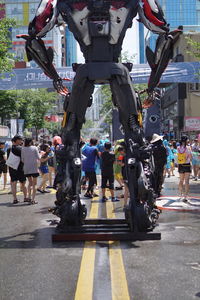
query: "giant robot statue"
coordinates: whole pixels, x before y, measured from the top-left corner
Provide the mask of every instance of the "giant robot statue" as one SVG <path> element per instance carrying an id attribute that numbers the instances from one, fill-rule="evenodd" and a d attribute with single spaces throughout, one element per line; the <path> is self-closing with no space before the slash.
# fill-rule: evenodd
<path id="1" fill-rule="evenodd" d="M 156 0 L 41 0 L 34 19 L 29 25 L 28 34 L 17 36 L 26 39 L 26 49 L 28 60 L 34 60 L 53 81 L 54 87 L 61 95 L 65 95 L 64 114 L 62 125 L 62 140 L 64 145 L 63 149 L 57 151 L 58 166 L 56 183 L 57 189 L 57 198 L 55 212 L 60 218 L 60 223 L 59 227 L 63 230 L 69 226 L 81 225 L 87 213 L 85 206 L 80 202 L 80 172 L 81 168 L 80 149 L 80 131 L 85 119 L 85 113 L 88 106 L 90 106 L 95 83 L 109 83 L 111 88 L 113 103 L 118 109 L 121 123 L 125 134 L 126 150 L 126 165 L 130 195 L 130 200 L 125 213 L 126 218 L 132 230 L 146 231 L 153 226 L 157 215 L 154 203 L 155 195 L 152 186 L 152 175 L 151 170 L 153 163 L 150 149 L 144 139 L 141 121 L 141 103 L 133 88 L 129 74 L 131 68 L 130 64 L 119 63 L 119 58 L 126 30 L 131 27 L 133 18 L 138 15 L 139 20 L 152 32 L 158 34 L 155 53 L 148 47 L 146 51 L 147 59 L 152 70 L 148 85 L 148 103 L 154 100 L 154 89 L 159 82 L 161 75 L 172 56 L 173 46 L 181 33 L 181 29 L 170 32 L 169 27 L 164 18 L 162 10 Z M 63 85 L 62 80 L 58 75 L 52 63 L 53 59 L 53 52 L 51 48 L 46 49 L 42 38 L 55 26 L 61 24 L 60 19 L 66 23 L 78 42 L 85 59 L 85 64 L 75 65 L 74 69 L 76 73 L 71 93 Z"/>

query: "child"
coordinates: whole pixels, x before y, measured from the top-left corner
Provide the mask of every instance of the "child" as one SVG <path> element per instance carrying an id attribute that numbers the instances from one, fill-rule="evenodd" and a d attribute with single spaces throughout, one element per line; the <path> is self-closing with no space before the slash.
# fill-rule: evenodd
<path id="1" fill-rule="evenodd" d="M 41 174 L 42 178 L 42 182 L 41 183 L 37 190 L 38 191 L 41 193 L 50 193 L 50 191 L 46 190 L 47 182 L 49 178 L 49 173 L 48 162 L 50 149 L 49 145 L 45 144 L 44 146 L 43 144 L 43 150 L 40 161 L 41 161 L 40 168 L 39 167 Z"/>
<path id="2" fill-rule="evenodd" d="M 102 180 L 101 189 L 102 187 L 102 202 L 105 202 L 107 199 L 105 195 L 105 193 L 107 185 L 107 180 L 109 183 L 109 188 L 111 196 L 111 201 L 113 202 L 120 201 L 114 197 L 114 178 L 113 165 L 115 160 L 115 156 L 114 153 L 111 152 L 111 144 L 110 142 L 106 142 L 104 145 L 105 150 L 102 154 L 101 156 L 102 162 L 102 166 L 101 170 Z"/>
<path id="3" fill-rule="evenodd" d="M 117 190 L 122 190 L 123 188 L 123 181 L 121 169 L 122 168 L 122 164 L 121 160 L 123 156 L 122 151 L 123 153 L 123 147 L 118 145 L 118 146 L 115 150 L 115 155 L 114 172 L 114 176 L 115 180 L 119 183 L 120 186 L 115 188 Z"/>

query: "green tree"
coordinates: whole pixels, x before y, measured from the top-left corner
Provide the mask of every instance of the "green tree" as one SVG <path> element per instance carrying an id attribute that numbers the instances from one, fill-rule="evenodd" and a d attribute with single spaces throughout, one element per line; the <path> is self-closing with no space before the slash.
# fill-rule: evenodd
<path id="1" fill-rule="evenodd" d="M 4 120 L 7 119 L 11 118 L 16 112 L 16 98 L 14 94 L 14 91 L 0 91 L 0 117 L 2 121 L 3 124 L 4 122 Z"/>
<path id="2" fill-rule="evenodd" d="M 187 42 L 188 44 L 191 48 L 191 50 L 189 51 L 187 51 L 187 53 L 196 58 L 197 58 L 198 62 L 200 59 L 200 42 L 194 40 L 190 37 L 186 37 Z"/>
<path id="3" fill-rule="evenodd" d="M 194 58 L 196 58 L 199 62 L 200 58 L 200 42 L 199 42 L 195 40 L 190 37 L 186 37 L 186 40 L 190 48 L 191 49 L 187 51 L 188 54 Z M 199 69 L 196 74 L 195 74 L 198 79 L 200 78 L 200 69 Z"/>
<path id="4" fill-rule="evenodd" d="M 12 27 L 16 26 L 16 21 L 13 19 L 8 18 L 4 17 L 5 18 L 0 19 L 0 73 L 12 71 L 13 65 L 14 54 L 9 52 L 9 50 L 12 46 L 11 37 L 11 31 Z M 0 7 L 2 7 L 3 2 L 0 2 Z"/>
<path id="5" fill-rule="evenodd" d="M 45 128 L 45 123 L 44 116 L 53 105 L 57 98 L 57 93 L 53 92 L 50 93 L 45 90 L 47 89 L 39 89 L 37 90 L 30 90 L 4 91 L 0 91 L 0 116 L 2 120 L 7 119 L 20 117 L 20 118 L 25 120 L 25 127 L 31 128 L 34 127 L 37 133 L 40 128 Z"/>
<path id="6" fill-rule="evenodd" d="M 88 135 L 89 137 L 91 133 L 90 129 L 93 128 L 94 128 L 94 122 L 92 120 L 88 119 L 89 120 L 86 120 L 82 127 L 81 134 L 83 138 L 88 138 Z"/>
<path id="7" fill-rule="evenodd" d="M 53 135 L 53 136 L 58 135 L 62 134 L 61 133 L 61 123 L 59 122 L 53 122 L 45 121 L 44 124 L 44 128 L 48 129 L 49 133 Z"/>
<path id="8" fill-rule="evenodd" d="M 38 90 L 29 90 L 28 99 L 29 105 L 28 103 L 27 110 L 26 123 L 28 128 L 30 128 L 34 127 L 36 131 L 36 140 L 38 137 L 38 130 L 42 128 L 45 128 L 45 121 L 44 116 L 55 102 L 57 95 L 55 92 L 48 93 L 45 89 L 40 89 Z"/>

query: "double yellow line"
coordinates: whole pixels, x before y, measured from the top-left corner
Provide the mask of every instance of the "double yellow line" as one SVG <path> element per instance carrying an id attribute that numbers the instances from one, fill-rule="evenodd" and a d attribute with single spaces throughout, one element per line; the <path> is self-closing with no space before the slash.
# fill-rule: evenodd
<path id="1" fill-rule="evenodd" d="M 93 292 L 94 276 L 95 264 L 96 242 L 92 241 L 93 242 L 85 242 L 78 280 L 77 285 L 75 296 L 75 300 L 93 300 Z M 123 262 L 122 253 L 120 247 L 120 243 L 118 240 L 117 242 L 109 241 L 109 252 L 110 272 L 111 278 L 112 300 L 130 300 L 127 281 Z M 98 213 L 99 203 L 94 201 L 91 206 L 90 218 L 98 218 Z M 106 202 L 106 206 L 107 218 L 115 218 L 115 214 L 113 211 L 113 202 Z M 103 287 L 103 281 L 102 283 L 102 289 Z"/>

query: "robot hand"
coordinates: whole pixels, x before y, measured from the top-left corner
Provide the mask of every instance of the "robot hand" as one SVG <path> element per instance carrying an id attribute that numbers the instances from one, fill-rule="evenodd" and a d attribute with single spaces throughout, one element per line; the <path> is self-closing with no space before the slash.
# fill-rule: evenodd
<path id="1" fill-rule="evenodd" d="M 59 76 L 58 78 L 53 80 L 53 85 L 57 92 L 61 95 L 66 96 L 69 92 L 69 90 L 65 87 L 63 85 L 63 80 L 71 81 L 70 80 L 70 79 L 65 78 L 62 80 Z"/>
<path id="2" fill-rule="evenodd" d="M 48 48 L 47 50 L 42 39 L 40 38 L 36 38 L 35 36 L 25 35 L 17 35 L 17 38 L 22 38 L 26 40 L 26 50 L 27 56 L 29 61 L 34 60 L 41 68 L 47 76 L 53 80 L 53 84 L 58 93 L 64 96 L 68 94 L 68 90 L 67 88 L 63 86 L 62 81 L 53 65 L 53 52 L 52 48 Z M 63 80 L 71 80 L 67 78 Z"/>
<path id="3" fill-rule="evenodd" d="M 145 109 L 147 109 L 153 105 L 154 105 L 155 101 L 158 99 L 160 99 L 160 94 L 156 91 L 154 90 L 150 92 L 147 90 L 143 90 L 145 91 L 141 91 L 141 93 L 147 92 L 148 94 L 147 98 L 143 101 L 142 106 Z"/>

